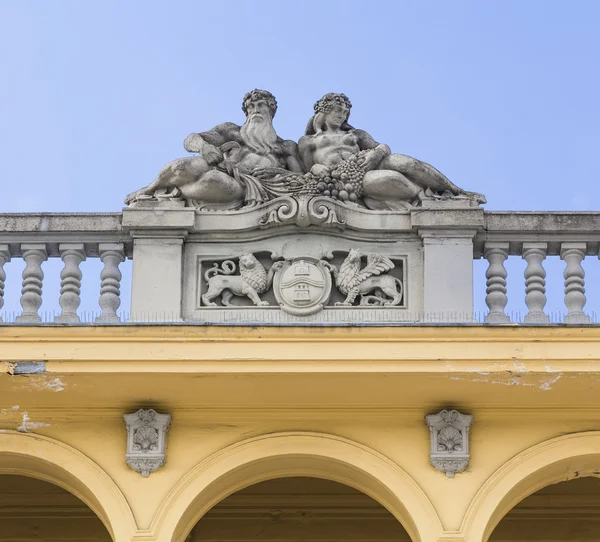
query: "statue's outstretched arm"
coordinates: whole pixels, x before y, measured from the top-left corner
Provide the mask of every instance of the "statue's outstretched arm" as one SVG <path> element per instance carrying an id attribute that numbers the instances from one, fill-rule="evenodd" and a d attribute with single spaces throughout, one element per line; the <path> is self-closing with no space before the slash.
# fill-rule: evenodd
<path id="1" fill-rule="evenodd" d="M 198 134 L 191 134 L 185 138 L 183 145 L 188 152 L 198 152 L 206 159 L 205 152 L 212 152 L 213 148 L 217 149 L 224 143 L 231 141 L 237 141 L 240 131 L 240 127 L 232 122 L 225 122 L 205 132 L 201 132 Z M 209 148 L 205 150 L 208 145 Z"/>
<path id="2" fill-rule="evenodd" d="M 219 148 L 222 144 L 232 141 L 237 141 L 239 135 L 240 127 L 233 123 L 228 122 L 216 126 L 210 130 L 205 132 L 191 134 L 184 140 L 184 148 L 189 152 L 197 152 L 211 165 L 217 164 L 223 160 L 223 155 Z"/>

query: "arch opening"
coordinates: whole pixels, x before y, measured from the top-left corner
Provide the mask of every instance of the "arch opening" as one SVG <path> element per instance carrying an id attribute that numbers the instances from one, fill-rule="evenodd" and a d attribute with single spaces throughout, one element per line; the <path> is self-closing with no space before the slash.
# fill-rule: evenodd
<path id="1" fill-rule="evenodd" d="M 593 476 L 585 476 L 546 486 L 526 497 L 512 508 L 498 523 L 489 537 L 489 542 L 518 542 L 522 541 L 539 542 L 579 542 L 600 540 L 600 478 Z"/>
<path id="2" fill-rule="evenodd" d="M 313 433 L 280 433 L 253 438 L 231 446 L 206 459 L 188 474 L 164 501 L 153 528 L 156 537 L 174 542 L 183 542 L 201 518 L 220 502 L 239 491 L 259 483 L 282 478 L 314 478 L 339 483 L 354 489 L 372 498 L 389 512 L 403 527 L 413 542 L 422 542 L 436 539 L 441 530 L 440 521 L 432 505 L 418 485 L 396 465 L 383 456 L 357 443 L 329 435 Z"/>
<path id="3" fill-rule="evenodd" d="M 112 542 L 112 537 L 101 520 L 91 508 L 80 499 L 68 491 L 52 483 L 20 474 L 0 474 L 0 542 L 12 542 L 16 540 L 43 540 L 49 542 L 77 541 L 96 542 Z"/>
<path id="4" fill-rule="evenodd" d="M 320 478 L 304 477 L 286 477 L 260 482 L 232 494 L 218 503 L 199 520 L 188 535 L 186 542 L 248 542 L 256 540 L 286 542 L 303 542 L 307 540 L 317 540 L 324 542 L 412 542 L 407 532 L 391 513 L 369 496 L 348 486 Z"/>
<path id="5" fill-rule="evenodd" d="M 545 441 L 519 453 L 497 470 L 485 483 L 475 497 L 464 518 L 462 531 L 467 541 L 486 542 L 493 541 L 492 535 L 504 517 L 508 517 L 507 522 L 494 536 L 499 537 L 509 524 L 518 515 L 530 507 L 530 503 L 544 499 L 548 500 L 553 492 L 564 493 L 577 486 L 558 486 L 558 484 L 588 477 L 600 477 L 600 431 L 591 431 L 570 434 Z M 595 481 L 588 481 L 583 483 L 594 485 Z M 599 532 L 594 540 L 600 540 Z M 531 501 L 525 500 L 532 495 Z"/>
<path id="6" fill-rule="evenodd" d="M 103 525 L 111 540 L 128 540 L 136 531 L 136 525 L 130 508 L 123 494 L 106 472 L 89 458 L 73 448 L 55 439 L 30 433 L 21 433 L 14 431 L 5 431 L 0 434 L 0 476 L 18 476 L 53 485 L 72 495 L 94 514 Z"/>

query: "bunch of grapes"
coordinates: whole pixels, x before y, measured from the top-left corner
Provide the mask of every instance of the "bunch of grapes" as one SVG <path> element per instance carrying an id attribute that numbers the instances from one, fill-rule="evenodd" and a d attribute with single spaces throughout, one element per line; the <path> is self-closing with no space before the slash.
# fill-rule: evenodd
<path id="1" fill-rule="evenodd" d="M 321 195 L 331 197 L 335 199 L 339 198 L 339 192 L 341 187 L 340 184 L 329 176 L 321 177 L 316 180 L 316 189 L 318 194 Z"/>
<path id="2" fill-rule="evenodd" d="M 340 187 L 337 194 L 338 198 L 344 201 L 348 201 L 356 202 L 361 197 L 363 188 L 362 182 L 364 177 L 365 172 L 358 162 L 360 155 L 354 155 L 343 161 L 338 164 L 331 174 L 332 178 L 338 181 Z"/>
<path id="3" fill-rule="evenodd" d="M 303 177 L 304 183 L 299 193 L 304 194 L 310 196 L 314 196 L 321 195 L 317 187 L 319 182 L 317 178 L 308 173 Z"/>
<path id="4" fill-rule="evenodd" d="M 358 162 L 364 151 L 361 152 L 341 162 L 332 170 L 330 174 L 322 177 L 316 177 L 309 173 L 302 176 L 296 174 L 286 175 L 286 183 L 288 178 L 295 176 L 298 177 L 298 183 L 303 182 L 302 187 L 298 192 L 312 196 L 318 195 L 325 196 L 344 201 L 348 201 L 357 202 L 362 195 L 363 187 L 362 182 L 365 172 Z"/>

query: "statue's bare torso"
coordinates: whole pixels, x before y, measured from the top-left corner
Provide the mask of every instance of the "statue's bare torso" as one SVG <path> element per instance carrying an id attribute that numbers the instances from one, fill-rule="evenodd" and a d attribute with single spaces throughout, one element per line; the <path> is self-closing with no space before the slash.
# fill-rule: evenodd
<path id="1" fill-rule="evenodd" d="M 334 133 L 323 132 L 313 136 L 308 136 L 310 139 L 308 143 L 313 147 L 313 156 L 314 162 L 328 166 L 334 166 L 340 162 L 349 158 L 350 156 L 355 155 L 361 150 L 359 146 L 359 139 L 353 130 L 348 132 Z"/>

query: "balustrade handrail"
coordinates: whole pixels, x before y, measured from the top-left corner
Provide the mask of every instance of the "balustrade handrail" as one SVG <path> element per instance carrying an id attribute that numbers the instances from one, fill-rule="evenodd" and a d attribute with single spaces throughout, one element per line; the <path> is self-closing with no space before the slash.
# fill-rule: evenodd
<path id="1" fill-rule="evenodd" d="M 3 243 L 8 238 L 12 238 L 23 234 L 50 235 L 77 233 L 96 235 L 110 234 L 121 235 L 123 241 L 130 240 L 129 235 L 122 227 L 122 212 L 108 212 L 44 213 L 0 213 L 0 239 Z M 491 211 L 483 210 L 483 226 L 479 234 L 527 234 L 536 233 L 552 235 L 575 234 L 600 234 L 600 212 L 584 211 Z"/>
<path id="2" fill-rule="evenodd" d="M 102 243 L 124 243 L 127 256 L 131 254 L 132 239 L 128 232 L 124 231 L 122 225 L 122 212 L 113 213 L 10 213 L 0 214 L 0 244 L 10 245 L 11 257 L 22 257 L 20 245 L 28 243 L 47 243 L 48 257 L 59 257 L 58 243 L 74 242 L 85 243 L 87 256 L 98 256 L 97 244 Z"/>
<path id="3" fill-rule="evenodd" d="M 560 255 L 562 242 L 586 242 L 585 254 L 590 255 L 597 255 L 600 247 L 600 212 L 578 211 L 484 211 L 484 229 L 478 232 L 474 240 L 474 258 L 481 258 L 484 254 L 484 243 L 489 242 L 509 242 L 509 255 L 522 255 L 522 242 L 544 241 L 548 243 L 547 255 Z"/>

